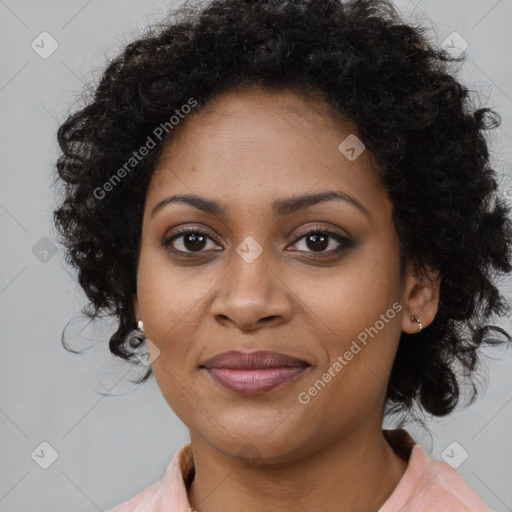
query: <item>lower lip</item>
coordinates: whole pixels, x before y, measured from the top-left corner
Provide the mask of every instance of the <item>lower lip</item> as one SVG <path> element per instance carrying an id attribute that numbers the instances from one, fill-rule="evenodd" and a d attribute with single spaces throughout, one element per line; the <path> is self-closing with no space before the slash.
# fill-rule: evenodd
<path id="1" fill-rule="evenodd" d="M 284 383 L 294 379 L 308 368 L 306 365 L 301 367 L 288 367 L 270 368 L 249 370 L 245 369 L 207 368 L 206 369 L 211 378 L 226 388 L 234 392 L 242 394 L 260 394 L 271 390 Z"/>

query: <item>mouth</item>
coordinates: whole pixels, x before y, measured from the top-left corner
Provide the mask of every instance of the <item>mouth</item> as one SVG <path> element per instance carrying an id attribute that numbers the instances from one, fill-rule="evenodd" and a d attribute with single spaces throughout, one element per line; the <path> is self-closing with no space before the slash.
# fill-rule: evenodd
<path id="1" fill-rule="evenodd" d="M 241 394 L 252 395 L 264 393 L 295 379 L 307 370 L 311 365 L 304 361 L 284 354 L 268 351 L 260 351 L 248 353 L 237 351 L 232 351 L 221 354 L 210 359 L 200 366 L 214 381 L 231 391 Z"/>

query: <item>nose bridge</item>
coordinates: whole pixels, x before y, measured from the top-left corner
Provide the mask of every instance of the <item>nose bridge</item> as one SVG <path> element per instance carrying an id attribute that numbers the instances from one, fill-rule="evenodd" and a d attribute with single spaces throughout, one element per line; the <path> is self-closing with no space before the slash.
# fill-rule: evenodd
<path id="1" fill-rule="evenodd" d="M 236 247 L 231 256 L 230 261 L 230 271 L 228 281 L 232 292 L 235 291 L 244 295 L 248 294 L 259 300 L 269 299 L 268 294 L 271 293 L 273 284 L 272 256 L 268 245 L 263 241 L 264 246 L 255 240 L 252 236 L 248 236 Z"/>
<path id="2" fill-rule="evenodd" d="M 261 319 L 289 318 L 291 307 L 286 293 L 284 293 L 272 265 L 272 255 L 270 249 L 262 246 L 251 237 L 247 237 L 233 250 L 229 260 L 230 269 L 220 286 L 212 305 L 212 314 L 218 319 L 229 320 L 241 328 L 250 329 Z"/>

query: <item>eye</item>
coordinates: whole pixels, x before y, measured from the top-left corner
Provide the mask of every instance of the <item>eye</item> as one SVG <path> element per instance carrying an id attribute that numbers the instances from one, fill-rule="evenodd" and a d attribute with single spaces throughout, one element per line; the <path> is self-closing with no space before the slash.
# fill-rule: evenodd
<path id="1" fill-rule="evenodd" d="M 317 253 L 319 256 L 336 254 L 354 245 L 352 240 L 328 229 L 319 227 L 310 230 L 301 235 L 292 245 L 295 245 L 304 240 L 306 247 L 313 250 L 300 250 L 300 252 L 310 252 L 313 254 Z M 213 241 L 211 237 L 207 233 L 196 228 L 185 228 L 169 237 L 165 238 L 162 243 L 164 248 L 176 254 L 187 256 L 196 253 L 208 252 L 208 240 Z M 337 242 L 338 248 L 334 242 L 334 248 L 326 249 L 333 245 L 332 240 Z M 213 248 L 213 250 L 223 250 L 219 249 Z M 213 243 L 214 248 L 217 244 Z"/>
<path id="2" fill-rule="evenodd" d="M 306 247 L 313 250 L 303 252 L 312 252 L 313 254 L 317 253 L 320 255 L 328 254 L 332 255 L 341 252 L 349 247 L 353 246 L 353 241 L 347 237 L 345 237 L 336 232 L 323 228 L 318 227 L 308 231 L 298 238 L 294 245 L 303 240 Z M 332 239 L 333 239 L 338 243 L 338 247 L 332 248 Z M 331 247 L 330 249 L 326 251 L 327 247 Z"/>
<path id="3" fill-rule="evenodd" d="M 170 237 L 164 239 L 162 243 L 163 247 L 175 253 L 184 254 L 190 254 L 204 252 L 203 249 L 207 248 L 208 244 L 207 240 L 212 240 L 208 234 L 196 228 L 184 228 Z M 179 243 L 175 244 L 176 240 Z"/>

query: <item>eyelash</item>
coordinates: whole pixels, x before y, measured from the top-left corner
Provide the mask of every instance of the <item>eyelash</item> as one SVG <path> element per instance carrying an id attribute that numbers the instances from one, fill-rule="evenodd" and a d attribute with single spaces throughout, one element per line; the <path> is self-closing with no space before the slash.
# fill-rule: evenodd
<path id="1" fill-rule="evenodd" d="M 338 248 L 330 251 L 317 253 L 308 251 L 299 251 L 308 253 L 315 257 L 322 257 L 335 255 L 351 247 L 354 244 L 352 240 L 326 228 L 316 227 L 300 235 L 291 245 L 294 245 L 304 238 L 312 235 L 319 234 L 326 235 L 336 240 L 340 245 Z M 164 239 L 162 245 L 165 249 L 183 257 L 192 257 L 207 251 L 185 251 L 177 250 L 172 248 L 172 243 L 179 238 L 190 233 L 201 235 L 213 240 L 207 233 L 196 228 L 184 228 L 175 233 L 170 237 Z"/>

